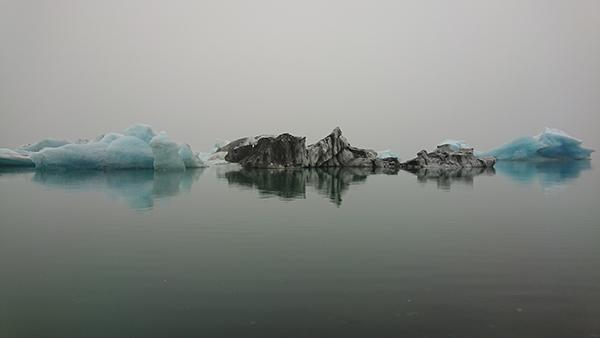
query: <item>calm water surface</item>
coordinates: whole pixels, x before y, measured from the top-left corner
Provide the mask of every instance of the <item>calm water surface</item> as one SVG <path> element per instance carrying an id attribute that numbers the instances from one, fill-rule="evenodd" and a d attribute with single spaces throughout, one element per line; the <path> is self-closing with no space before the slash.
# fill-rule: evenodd
<path id="1" fill-rule="evenodd" d="M 499 163 L 494 171 L 481 172 L 372 174 L 361 170 L 240 170 L 230 167 L 216 167 L 182 173 L 160 174 L 151 171 L 91 172 L 68 173 L 0 170 L 0 337 L 520 337 L 600 337 L 600 173 L 590 161 L 546 164 Z"/>

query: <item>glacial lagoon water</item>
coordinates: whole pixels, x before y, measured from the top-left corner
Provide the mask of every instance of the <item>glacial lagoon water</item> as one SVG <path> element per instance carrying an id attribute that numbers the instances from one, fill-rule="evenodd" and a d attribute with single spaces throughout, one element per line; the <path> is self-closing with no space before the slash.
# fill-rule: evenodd
<path id="1" fill-rule="evenodd" d="M 499 162 L 495 170 L 483 172 L 459 172 L 448 175 L 421 173 L 374 174 L 361 170 L 246 170 L 225 166 L 175 173 L 142 171 L 88 172 L 42 172 L 0 169 L 0 337 L 600 337 L 600 173 L 590 161 L 535 163 Z"/>

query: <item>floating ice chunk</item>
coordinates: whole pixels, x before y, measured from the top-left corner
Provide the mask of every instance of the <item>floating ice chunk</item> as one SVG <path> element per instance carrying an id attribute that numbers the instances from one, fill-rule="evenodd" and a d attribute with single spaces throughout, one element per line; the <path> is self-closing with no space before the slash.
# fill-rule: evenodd
<path id="1" fill-rule="evenodd" d="M 130 136 L 125 136 L 115 133 L 110 133 L 105 135 L 98 141 L 85 144 L 69 144 L 55 148 L 46 148 L 36 153 L 32 153 L 31 157 L 37 169 L 80 169 L 95 170 L 118 169 L 132 169 L 153 168 L 154 157 L 150 146 L 142 140 L 136 137 Z"/>
<path id="2" fill-rule="evenodd" d="M 277 136 L 273 134 L 262 134 L 257 136 L 248 138 L 248 143 L 246 144 L 252 145 L 256 145 L 260 139 L 265 138 L 273 138 Z"/>
<path id="3" fill-rule="evenodd" d="M 221 148 L 230 143 L 232 143 L 228 140 L 222 140 L 218 139 L 215 143 L 212 149 L 212 153 L 214 153 L 218 151 Z"/>
<path id="4" fill-rule="evenodd" d="M 399 158 L 399 155 L 391 150 L 390 149 L 386 149 L 386 150 L 377 151 L 377 157 L 380 159 L 391 158 L 389 157 Z"/>
<path id="5" fill-rule="evenodd" d="M 226 161 L 225 158 L 228 152 L 224 151 L 220 152 L 218 152 L 211 154 L 207 157 L 206 162 L 210 165 L 221 165 L 230 164 L 230 162 Z"/>
<path id="6" fill-rule="evenodd" d="M 589 159 L 593 150 L 587 149 L 581 147 L 582 141 L 569 135 L 563 131 L 555 129 L 547 128 L 540 134 L 533 137 L 523 137 L 487 152 L 480 154 L 483 156 L 491 156 L 495 157 L 499 160 L 533 161 L 548 160 L 572 160 Z"/>
<path id="7" fill-rule="evenodd" d="M 464 149 L 473 148 L 470 146 L 462 140 L 447 139 L 437 144 L 439 145 L 436 146 L 449 145 L 450 147 L 453 151 L 457 151 L 461 149 Z"/>
<path id="8" fill-rule="evenodd" d="M 150 143 L 154 157 L 154 170 L 160 171 L 185 170 L 185 165 L 183 160 L 179 153 L 179 148 L 178 144 L 170 140 L 164 131 L 153 137 Z"/>
<path id="9" fill-rule="evenodd" d="M 251 145 L 256 145 L 261 138 L 274 137 L 276 135 L 260 134 L 262 135 L 241 138 L 227 143 L 214 150 L 213 149 L 213 153 L 222 152 L 227 152 L 233 149 L 244 146 Z"/>
<path id="10" fill-rule="evenodd" d="M 199 154 L 193 152 L 190 145 L 184 143 L 180 145 L 179 150 L 179 155 L 184 163 L 186 168 L 198 168 L 206 166 L 202 160 Z"/>
<path id="11" fill-rule="evenodd" d="M 149 144 L 152 139 L 156 135 L 152 129 L 151 126 L 144 124 L 135 124 L 125 129 L 124 134 L 128 136 L 131 136 L 136 137 L 140 139 Z"/>
<path id="12" fill-rule="evenodd" d="M 21 153 L 8 149 L 4 148 L 0 148 L 0 166 L 10 166 L 29 167 L 33 167 L 34 164 L 29 155 Z"/>
<path id="13" fill-rule="evenodd" d="M 221 151 L 219 152 L 214 152 L 210 153 L 206 152 L 200 152 L 198 155 L 203 162 L 204 162 L 206 166 L 220 165 L 225 164 L 230 164 L 230 162 L 226 161 L 225 158 L 228 152 L 226 151 Z"/>
<path id="14" fill-rule="evenodd" d="M 130 136 L 123 136 L 116 139 L 108 145 L 106 151 L 107 153 L 106 162 L 102 167 L 109 169 L 140 169 L 153 168 L 154 161 L 154 157 L 152 149 L 148 143 L 138 137 Z"/>
<path id="15" fill-rule="evenodd" d="M 45 148 L 54 148 L 62 146 L 71 143 L 71 142 L 64 140 L 60 140 L 52 138 L 47 138 L 35 143 L 23 145 L 17 148 L 18 150 L 22 150 L 30 152 L 37 152 Z"/>
<path id="16" fill-rule="evenodd" d="M 105 134 L 99 136 L 96 140 L 96 142 L 102 143 L 105 144 L 109 144 L 113 142 L 115 140 L 124 136 L 124 135 L 117 133 L 111 133 L 113 132 Z"/>
<path id="17" fill-rule="evenodd" d="M 109 133 L 101 135 L 91 142 L 81 141 L 74 143 L 52 139 L 47 139 L 32 145 L 27 145 L 14 150 L 0 149 L 0 166 L 34 166 L 40 169 L 81 169 L 96 170 L 131 169 L 181 170 L 186 167 L 195 168 L 205 166 L 199 155 L 193 152 L 190 146 L 186 144 L 180 146 L 176 143 L 169 140 L 164 132 L 157 136 L 149 125 L 137 124 L 125 129 L 124 134 L 114 133 Z"/>
<path id="18" fill-rule="evenodd" d="M 521 137 L 510 142 L 504 145 L 487 152 L 480 154 L 483 156 L 491 156 L 496 157 L 497 160 L 513 160 L 517 161 L 536 160 L 540 159 L 538 151 L 544 147 L 544 146 L 533 137 Z"/>
<path id="19" fill-rule="evenodd" d="M 536 140 L 545 146 L 537 152 L 542 156 L 548 158 L 588 159 L 593 151 L 593 150 L 582 148 L 581 145 L 583 141 L 573 137 L 558 129 L 546 128 L 544 132 L 536 136 Z"/>
<path id="20" fill-rule="evenodd" d="M 209 152 L 199 152 L 197 153 L 200 159 L 204 162 L 206 162 L 206 160 L 213 154 Z"/>
<path id="21" fill-rule="evenodd" d="M 108 144 L 101 142 L 96 142 L 88 144 L 69 144 L 56 148 L 46 148 L 38 152 L 30 154 L 32 159 L 37 169 L 104 169 L 106 161 Z"/>

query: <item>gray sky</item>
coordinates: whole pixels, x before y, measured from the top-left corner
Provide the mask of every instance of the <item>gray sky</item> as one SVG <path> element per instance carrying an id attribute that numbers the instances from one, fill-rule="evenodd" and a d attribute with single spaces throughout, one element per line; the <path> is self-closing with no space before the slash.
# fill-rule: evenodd
<path id="1" fill-rule="evenodd" d="M 142 122 L 167 131 L 174 140 L 190 142 L 196 150 L 205 150 L 218 138 L 230 139 L 246 135 L 289 131 L 315 141 L 339 125 L 353 145 L 378 149 L 393 148 L 405 158 L 446 138 L 462 138 L 484 150 L 519 136 L 536 134 L 545 126 L 560 128 L 583 139 L 588 147 L 600 149 L 600 0 L 437 0 L 392 1 L 314 0 L 166 1 L 0 0 L 0 147 L 11 147 L 50 136 L 69 139 L 94 136 L 107 131 L 120 131 L 132 123 Z"/>

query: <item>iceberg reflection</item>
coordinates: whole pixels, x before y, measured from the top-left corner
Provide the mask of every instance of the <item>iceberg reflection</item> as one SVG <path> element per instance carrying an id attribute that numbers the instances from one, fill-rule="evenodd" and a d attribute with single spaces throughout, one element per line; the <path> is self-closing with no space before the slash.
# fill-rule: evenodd
<path id="1" fill-rule="evenodd" d="M 509 177 L 515 181 L 521 183 L 529 184 L 537 181 L 544 188 L 562 185 L 578 178 L 582 172 L 591 169 L 591 160 L 573 160 L 571 161 L 553 161 L 531 162 L 499 161 L 496 165 L 498 173 Z"/>
<path id="2" fill-rule="evenodd" d="M 257 189 L 261 198 L 277 197 L 287 200 L 306 198 L 307 186 L 312 188 L 338 206 L 342 204 L 342 195 L 348 190 L 351 185 L 364 183 L 369 175 L 381 173 L 370 169 L 358 168 L 313 168 L 311 169 L 241 169 L 217 173 L 218 177 L 226 179 L 230 185 L 234 185 L 249 189 Z M 395 174 L 398 172 L 392 171 L 385 174 Z"/>
<path id="3" fill-rule="evenodd" d="M 106 193 L 109 197 L 126 203 L 130 208 L 138 210 L 148 210 L 153 208 L 156 199 L 175 196 L 183 192 L 190 192 L 192 184 L 196 182 L 204 169 L 190 169 L 179 172 L 159 172 L 151 170 L 127 170 L 103 172 L 99 171 L 36 171 L 32 178 L 33 182 L 55 189 L 78 191 L 100 191 Z"/>
<path id="4" fill-rule="evenodd" d="M 434 182 L 437 184 L 437 188 L 443 190 L 450 190 L 451 186 L 454 184 L 469 186 L 473 186 L 475 177 L 480 175 L 491 176 L 495 175 L 495 171 L 493 167 L 486 168 L 441 169 L 422 169 L 414 171 L 409 171 L 416 175 L 418 181 L 424 184 L 430 182 Z"/>

